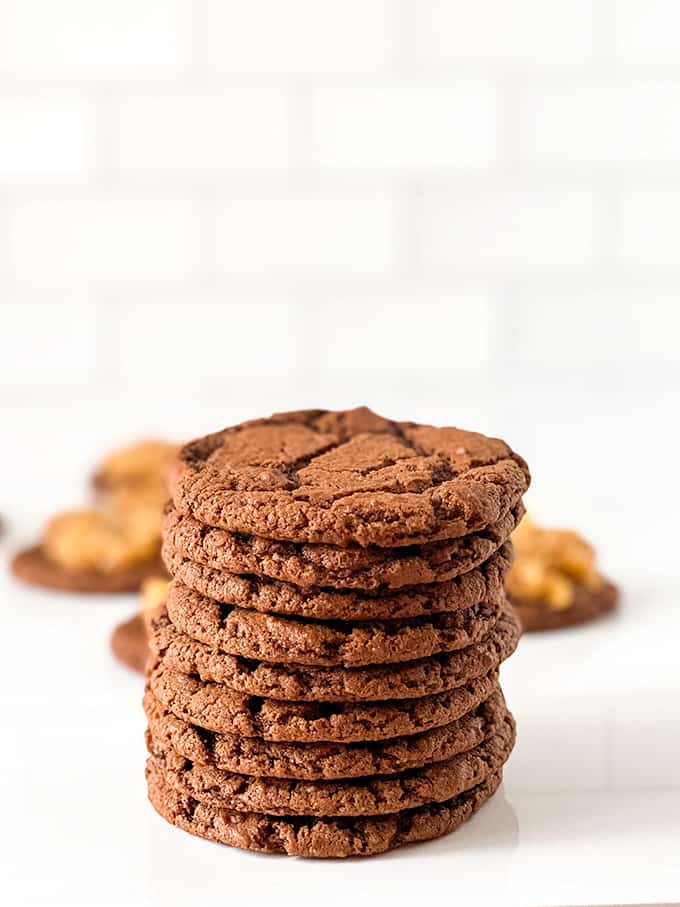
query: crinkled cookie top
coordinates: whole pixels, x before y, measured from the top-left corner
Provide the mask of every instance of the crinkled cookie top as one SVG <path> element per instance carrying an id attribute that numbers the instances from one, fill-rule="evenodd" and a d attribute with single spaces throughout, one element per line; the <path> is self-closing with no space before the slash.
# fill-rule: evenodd
<path id="1" fill-rule="evenodd" d="M 466 535 L 498 521 L 516 503 L 529 486 L 528 466 L 503 441 L 455 428 L 441 428 L 385 419 L 366 408 L 344 411 L 305 410 L 247 422 L 197 440 L 183 447 L 169 481 L 175 507 L 208 525 L 275 539 L 348 545 L 401 546 Z"/>

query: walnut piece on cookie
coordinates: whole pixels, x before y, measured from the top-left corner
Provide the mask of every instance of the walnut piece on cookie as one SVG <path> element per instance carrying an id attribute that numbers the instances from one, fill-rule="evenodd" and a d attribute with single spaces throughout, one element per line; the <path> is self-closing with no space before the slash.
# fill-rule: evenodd
<path id="1" fill-rule="evenodd" d="M 35 585 L 77 592 L 112 592 L 135 591 L 146 576 L 164 573 L 160 557 L 160 520 L 167 495 L 164 472 L 178 448 L 175 444 L 159 441 L 144 441 L 113 453 L 102 462 L 94 478 L 97 498 L 92 506 L 57 514 L 48 523 L 39 545 L 18 554 L 12 562 L 13 573 L 19 578 Z"/>
<path id="2" fill-rule="evenodd" d="M 83 510 L 61 513 L 49 521 L 43 541 L 44 550 L 49 559 L 69 570 L 93 570 L 105 573 L 116 572 L 153 557 L 157 550 L 159 541 L 159 531 L 150 532 L 147 526 L 136 523 L 134 519 L 120 521 L 106 512 L 95 510 Z"/>
<path id="3" fill-rule="evenodd" d="M 595 551 L 582 537 L 570 530 L 540 528 L 527 514 L 512 536 L 515 553 L 515 559 L 507 578 L 508 591 L 519 598 L 535 601 L 557 610 L 568 608 L 574 600 L 576 586 L 583 585 L 596 590 L 604 581 L 595 568 Z"/>
<path id="4" fill-rule="evenodd" d="M 141 484 L 156 484 L 159 479 L 163 485 L 164 471 L 169 463 L 179 450 L 179 445 L 160 440 L 152 439 L 138 442 L 112 452 L 101 461 L 93 477 L 93 483 L 97 489 L 108 490 L 119 487 Z"/>
<path id="5" fill-rule="evenodd" d="M 94 485 L 98 492 L 98 502 L 94 508 L 57 515 L 48 525 L 44 541 L 45 553 L 54 561 L 69 569 L 89 569 L 109 573 L 140 563 L 158 554 L 160 545 L 160 517 L 168 494 L 162 472 L 178 449 L 177 445 L 155 440 L 140 442 L 115 451 L 104 459 L 95 474 Z"/>
<path id="6" fill-rule="evenodd" d="M 550 629 L 588 621 L 614 607 L 618 596 L 615 589 L 597 570 L 595 551 L 589 543 L 574 531 L 541 527 L 526 515 L 512 536 L 516 558 L 506 578 L 506 589 L 522 620 L 525 629 Z"/>
<path id="7" fill-rule="evenodd" d="M 162 441 L 152 440 L 139 442 L 113 452 L 102 461 L 94 477 L 94 483 L 99 493 L 99 501 L 95 508 L 58 514 L 48 524 L 43 544 L 47 557 L 69 570 L 92 570 L 110 573 L 141 563 L 157 555 L 160 547 L 160 518 L 167 495 L 163 471 L 178 449 L 177 445 Z"/>

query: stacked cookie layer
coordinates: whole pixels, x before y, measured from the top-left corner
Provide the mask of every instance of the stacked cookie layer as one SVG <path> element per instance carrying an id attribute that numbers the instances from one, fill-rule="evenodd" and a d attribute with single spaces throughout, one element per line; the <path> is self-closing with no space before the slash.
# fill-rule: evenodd
<path id="1" fill-rule="evenodd" d="M 319 857 L 374 854 L 452 831 L 494 794 L 514 742 L 514 725 L 498 683 L 498 666 L 515 650 L 520 630 L 504 598 L 503 583 L 512 555 L 508 537 L 523 513 L 521 498 L 530 481 L 525 463 L 502 442 L 469 432 L 392 422 L 363 409 L 346 412 L 306 411 L 245 423 L 183 447 L 171 481 L 172 502 L 163 519 L 163 556 L 172 577 L 165 608 L 152 623 L 150 662 L 144 703 L 149 723 L 147 778 L 151 803 L 167 820 L 196 835 L 247 849 Z"/>

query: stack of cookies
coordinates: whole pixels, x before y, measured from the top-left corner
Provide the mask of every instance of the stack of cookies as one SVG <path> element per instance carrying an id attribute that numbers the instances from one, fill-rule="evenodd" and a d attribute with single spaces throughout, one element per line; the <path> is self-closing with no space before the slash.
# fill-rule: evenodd
<path id="1" fill-rule="evenodd" d="M 148 722 L 148 791 L 153 806 L 168 821 L 197 836 L 252 850 L 316 857 L 368 855 L 449 833 L 481 807 L 497 788 L 514 742 L 514 725 L 498 683 L 498 668 L 516 647 L 520 630 L 502 588 L 513 554 L 508 538 L 523 514 L 522 496 L 530 481 L 526 464 L 504 442 L 466 431 L 389 421 L 364 408 L 345 412 L 301 411 L 245 423 L 190 443 L 182 449 L 170 479 L 171 502 L 163 518 L 163 558 L 172 577 L 165 604 L 152 622 L 145 706 Z"/>

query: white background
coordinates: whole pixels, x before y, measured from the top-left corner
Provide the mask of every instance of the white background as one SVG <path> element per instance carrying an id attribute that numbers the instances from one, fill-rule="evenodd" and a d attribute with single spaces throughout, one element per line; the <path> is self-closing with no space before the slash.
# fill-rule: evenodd
<path id="1" fill-rule="evenodd" d="M 520 720 L 520 747 L 509 769 L 506 791 L 519 824 L 519 849 L 501 847 L 501 865 L 487 863 L 491 818 L 442 846 L 421 870 L 453 896 L 456 879 L 464 879 L 467 900 L 484 870 L 488 895 L 533 904 L 680 899 L 677 865 L 668 858 L 678 834 L 678 739 L 667 735 L 677 694 L 677 462 L 680 392 L 680 6 L 673 0 L 477 0 L 249 0 L 0 0 L 0 413 L 3 435 L 0 510 L 7 526 L 5 550 L 34 537 L 48 512 L 84 500 L 86 474 L 107 447 L 152 432 L 180 439 L 276 409 L 366 403 L 389 415 L 476 428 L 506 437 L 529 460 L 535 480 L 528 501 L 538 519 L 580 527 L 596 543 L 604 567 L 627 591 L 623 623 L 527 645 L 507 669 L 510 701 Z M 218 891 L 243 891 L 251 874 L 312 892 L 323 870 L 295 870 L 183 841 L 156 821 L 143 804 L 138 688 L 107 659 L 106 635 L 133 601 L 105 604 L 44 596 L 9 585 L 0 604 L 8 650 L 3 667 L 8 739 L 4 777 L 14 779 L 8 839 L 10 903 L 95 902 L 110 881 L 109 902 L 188 902 L 203 865 Z M 328 877 L 345 900 L 380 891 L 417 880 L 419 863 L 387 861 Z"/>
<path id="2" fill-rule="evenodd" d="M 680 9 L 674 0 L 293 0 L 98 0 L 0 0 L 0 369 L 3 403 L 68 402 L 74 416 L 103 401 L 162 400 L 183 392 L 176 424 L 181 427 L 188 397 L 215 401 L 211 427 L 241 414 L 312 401 L 393 401 L 391 408 L 413 413 L 413 397 L 442 401 L 455 422 L 457 397 L 483 382 L 586 382 L 591 390 L 627 381 L 637 386 L 678 381 L 680 258 Z"/>

